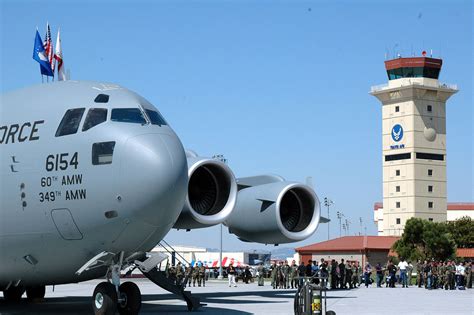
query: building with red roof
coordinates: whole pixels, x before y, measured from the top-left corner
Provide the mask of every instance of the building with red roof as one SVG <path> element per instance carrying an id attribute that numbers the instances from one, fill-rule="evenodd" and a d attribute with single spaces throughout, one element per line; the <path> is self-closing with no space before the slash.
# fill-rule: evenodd
<path id="1" fill-rule="evenodd" d="M 307 262 L 309 260 L 314 260 L 318 261 L 322 258 L 329 260 L 336 259 L 339 263 L 342 258 L 346 261 L 357 261 L 363 265 L 369 262 L 372 266 L 378 263 L 385 264 L 389 256 L 397 256 L 396 253 L 390 250 L 392 246 L 400 237 L 394 236 L 345 236 L 301 247 L 295 248 L 295 250 L 299 255 L 299 261 Z M 465 258 L 474 258 L 474 248 L 462 248 L 457 250 L 457 256 Z"/>
<path id="2" fill-rule="evenodd" d="M 451 202 L 447 204 L 447 221 L 454 221 L 462 217 L 467 216 L 474 220 L 474 203 L 470 202 Z M 373 207 L 374 213 L 374 222 L 377 226 L 379 236 L 384 236 L 384 211 L 382 202 L 376 202 Z M 398 229 L 396 234 L 401 235 L 403 231 L 404 226 L 398 223 Z"/>
<path id="3" fill-rule="evenodd" d="M 371 264 L 384 263 L 387 261 L 390 249 L 395 241 L 399 239 L 399 237 L 393 236 L 345 236 L 327 241 L 317 243 L 294 249 L 299 253 L 300 261 L 304 261 L 306 263 L 309 259 L 319 261 L 322 257 L 326 260 L 330 260 L 334 259 L 338 261 L 342 259 L 349 261 L 357 261 L 365 265 L 367 261 Z"/>

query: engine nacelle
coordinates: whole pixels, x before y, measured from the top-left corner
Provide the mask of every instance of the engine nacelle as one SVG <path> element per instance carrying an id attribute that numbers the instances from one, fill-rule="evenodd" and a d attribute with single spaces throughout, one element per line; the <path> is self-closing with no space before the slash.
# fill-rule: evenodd
<path id="1" fill-rule="evenodd" d="M 188 187 L 188 192 L 184 206 L 180 215 L 173 228 L 180 229 L 191 229 L 207 227 L 221 223 L 225 221 L 234 209 L 237 197 L 237 186 L 235 178 L 230 168 L 224 163 L 215 159 L 198 157 L 193 151 L 187 151 L 188 173 L 189 178 Z"/>
<path id="2" fill-rule="evenodd" d="M 244 241 L 255 242 L 267 244 L 279 244 L 304 240 L 313 234 L 319 225 L 320 217 L 320 202 L 314 190 L 308 186 L 300 183 L 284 181 L 281 177 L 274 177 L 276 182 L 247 187 L 239 182 L 240 191 L 239 191 L 235 208 L 225 223 L 228 227 L 230 232 L 234 234 Z M 268 176 L 262 177 L 248 178 L 254 182 L 259 182 L 262 178 L 268 180 Z"/>

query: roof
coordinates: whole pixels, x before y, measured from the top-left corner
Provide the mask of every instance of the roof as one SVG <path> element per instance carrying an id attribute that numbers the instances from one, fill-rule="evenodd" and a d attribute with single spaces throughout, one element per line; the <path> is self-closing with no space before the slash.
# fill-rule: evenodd
<path id="1" fill-rule="evenodd" d="M 470 202 L 449 202 L 451 203 L 447 203 L 447 210 L 474 210 L 474 203 Z M 374 211 L 376 211 L 379 209 L 383 208 L 383 203 L 381 202 L 375 202 L 374 205 Z"/>
<path id="2" fill-rule="evenodd" d="M 458 248 L 456 252 L 456 256 L 459 257 L 470 258 L 474 258 L 474 248 Z"/>
<path id="3" fill-rule="evenodd" d="M 357 251 L 369 249 L 376 250 L 389 250 L 395 241 L 400 238 L 397 236 L 347 236 L 343 237 L 337 238 L 327 241 L 325 241 L 302 247 L 294 249 L 298 252 L 307 252 L 330 251 Z"/>
<path id="4" fill-rule="evenodd" d="M 436 68 L 440 69 L 442 65 L 442 60 L 440 59 L 424 57 L 410 57 L 408 58 L 398 58 L 390 60 L 385 61 L 386 70 L 390 70 L 398 68 L 407 67 L 427 67 Z"/>

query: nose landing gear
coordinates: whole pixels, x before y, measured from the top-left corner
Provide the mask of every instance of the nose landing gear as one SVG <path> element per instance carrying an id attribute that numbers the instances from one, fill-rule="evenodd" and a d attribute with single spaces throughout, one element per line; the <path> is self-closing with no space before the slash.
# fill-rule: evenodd
<path id="1" fill-rule="evenodd" d="M 94 291 L 92 304 L 95 315 L 114 315 L 118 309 L 120 315 L 136 315 L 139 313 L 141 306 L 141 294 L 137 285 L 132 282 L 126 282 L 120 285 L 120 272 L 123 266 L 123 251 L 120 255 L 119 263 L 109 267 L 109 271 L 107 274 L 107 278 L 109 281 L 102 282 L 97 285 Z"/>

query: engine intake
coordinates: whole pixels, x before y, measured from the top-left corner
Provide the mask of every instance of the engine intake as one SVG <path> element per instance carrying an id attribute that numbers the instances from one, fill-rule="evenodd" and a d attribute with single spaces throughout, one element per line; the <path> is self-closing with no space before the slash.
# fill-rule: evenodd
<path id="1" fill-rule="evenodd" d="M 319 224 L 320 218 L 320 205 L 318 197 L 315 193 L 309 186 L 298 183 L 283 181 L 244 188 L 239 191 L 236 206 L 234 210 L 225 223 L 229 228 L 230 232 L 238 236 L 241 240 L 269 244 L 278 244 L 299 241 L 305 239 L 313 234 L 316 230 Z"/>
<path id="2" fill-rule="evenodd" d="M 188 187 L 188 192 L 183 210 L 173 228 L 180 229 L 190 229 L 207 227 L 224 222 L 231 213 L 235 205 L 237 197 L 237 186 L 234 175 L 228 166 L 224 163 L 218 160 L 199 157 L 195 156 L 188 156 L 188 174 L 189 178 Z"/>

